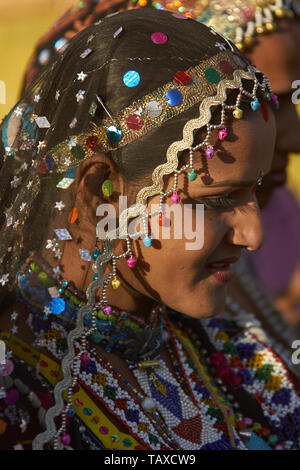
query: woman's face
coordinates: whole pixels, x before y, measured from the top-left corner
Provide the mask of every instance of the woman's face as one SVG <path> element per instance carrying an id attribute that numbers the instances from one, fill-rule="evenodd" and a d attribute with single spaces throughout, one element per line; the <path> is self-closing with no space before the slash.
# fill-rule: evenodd
<path id="1" fill-rule="evenodd" d="M 126 308 L 125 303 L 119 305 L 120 299 L 132 296 L 143 304 L 145 296 L 162 302 L 176 310 L 194 317 L 205 317 L 219 313 L 224 307 L 227 285 L 231 277 L 232 263 L 240 257 L 242 249 L 256 250 L 263 244 L 264 235 L 254 189 L 260 175 L 270 172 L 275 142 L 275 122 L 273 113 L 269 112 L 269 118 L 266 122 L 261 112 L 249 112 L 245 116 L 245 120 L 235 121 L 228 128 L 228 136 L 226 140 L 216 145 L 217 150 L 213 159 L 208 161 L 209 178 L 202 178 L 203 158 L 199 153 L 195 153 L 195 168 L 199 175 L 195 181 L 190 182 L 185 174 L 179 175 L 178 192 L 181 200 L 178 206 L 183 212 L 185 204 L 193 204 L 194 229 L 204 233 L 204 243 L 193 249 L 187 249 L 186 244 L 195 241 L 187 238 L 185 224 L 182 224 L 182 238 L 178 239 L 174 238 L 175 221 L 171 216 L 171 239 L 164 239 L 160 236 L 156 236 L 151 247 L 145 247 L 141 240 L 134 241 L 132 246 L 134 255 L 138 260 L 135 268 L 130 270 L 123 259 L 118 265 L 119 275 L 123 284 L 116 292 L 109 288 L 108 297 L 112 304 Z M 206 201 L 211 207 L 204 210 L 204 225 L 195 226 L 196 205 Z M 159 196 L 152 198 L 147 204 L 150 213 L 149 204 L 159 204 Z M 169 177 L 168 189 L 174 185 L 174 177 Z M 224 201 L 231 207 L 223 208 Z M 169 197 L 168 204 L 172 205 Z"/>
<path id="2" fill-rule="evenodd" d="M 296 80 L 300 80 L 300 57 L 299 53 L 300 43 L 300 22 L 284 20 L 280 22 L 276 31 L 269 35 L 263 35 L 258 37 L 258 43 L 248 55 L 249 59 L 270 78 L 273 91 L 277 94 L 279 98 L 280 108 L 275 114 L 277 129 L 277 137 L 271 174 L 265 179 L 264 188 L 266 191 L 286 183 L 286 168 L 288 161 L 288 153 L 300 153 L 300 122 L 295 105 L 292 101 L 292 94 L 295 90 L 292 89 L 292 83 Z"/>

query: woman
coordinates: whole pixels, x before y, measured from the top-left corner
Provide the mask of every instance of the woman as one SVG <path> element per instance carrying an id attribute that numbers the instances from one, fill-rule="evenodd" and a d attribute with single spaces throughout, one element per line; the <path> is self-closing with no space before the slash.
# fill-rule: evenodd
<path id="1" fill-rule="evenodd" d="M 173 13 L 141 10 L 120 13 L 88 28 L 75 37 L 59 60 L 30 88 L 2 125 L 2 139 L 6 154 L 1 170 L 1 200 L 6 216 L 1 233 L 1 283 L 14 289 L 16 298 L 6 299 L 6 312 L 1 320 L 2 334 L 13 354 L 4 369 L 5 404 L 16 409 L 21 391 L 38 410 L 41 423 L 47 407 L 46 430 L 33 440 L 33 449 L 41 449 L 49 443 L 55 447 L 137 449 L 192 449 L 298 448 L 300 405 L 285 367 L 274 353 L 249 334 L 240 332 L 233 323 L 209 318 L 224 309 L 225 286 L 232 276 L 230 267 L 239 257 L 243 248 L 258 249 L 264 238 L 254 188 L 270 169 L 275 141 L 275 122 L 271 107 L 278 107 L 267 78 L 251 66 L 233 45 L 209 28 Z M 204 244 L 192 247 L 193 232 L 191 216 L 199 216 L 197 202 L 205 205 Z M 168 215 L 168 206 L 187 209 L 183 236 L 178 236 L 177 215 Z M 37 368 L 27 380 L 18 358 Z M 171 217 L 171 237 L 158 232 L 166 228 Z M 156 236 L 151 237 L 150 224 L 156 221 Z M 54 384 L 55 406 L 48 392 Z M 103 241 L 103 227 L 108 223 L 108 233 Z M 14 379 L 14 364 L 22 379 Z M 128 196 L 127 207 L 119 196 Z M 114 226 L 115 209 L 120 215 Z M 127 222 L 139 222 L 127 228 Z"/>
<path id="2" fill-rule="evenodd" d="M 226 314 L 234 315 L 240 326 L 246 327 L 272 346 L 293 372 L 295 384 L 299 390 L 300 367 L 292 361 L 291 345 L 299 336 L 297 328 L 290 326 L 282 316 L 282 311 L 287 319 L 293 324 L 298 322 L 296 311 L 299 298 L 298 268 L 299 250 L 298 236 L 300 216 L 299 207 L 290 191 L 282 186 L 286 179 L 285 171 L 288 152 L 297 152 L 300 148 L 299 131 L 299 119 L 290 97 L 291 84 L 298 76 L 299 63 L 298 50 L 300 43 L 297 18 L 298 14 L 297 1 L 290 4 L 277 2 L 265 4 L 263 14 L 259 3 L 246 1 L 235 4 L 223 0 L 222 2 L 211 1 L 204 5 L 197 2 L 169 2 L 151 3 L 154 8 L 165 9 L 191 17 L 214 27 L 247 53 L 253 62 L 271 78 L 273 88 L 280 99 L 280 108 L 276 114 L 278 134 L 272 166 L 272 170 L 264 179 L 263 185 L 257 188 L 258 202 L 264 209 L 262 213 L 266 242 L 260 250 L 249 253 L 236 266 L 238 277 L 231 282 Z M 68 45 L 68 41 L 91 23 L 119 10 L 144 6 L 146 2 L 121 2 L 112 0 L 108 2 L 85 2 L 64 15 L 39 42 L 26 73 L 27 82 L 59 56 Z M 265 292 L 276 301 L 281 311 L 276 310 L 273 303 L 266 297 Z M 266 62 L 266 57 L 274 58 Z"/>

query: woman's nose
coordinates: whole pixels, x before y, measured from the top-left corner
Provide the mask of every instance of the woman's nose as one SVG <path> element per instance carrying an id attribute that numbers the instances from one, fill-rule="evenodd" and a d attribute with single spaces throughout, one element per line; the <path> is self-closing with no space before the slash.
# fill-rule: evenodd
<path id="1" fill-rule="evenodd" d="M 239 209 L 237 208 L 233 217 L 231 228 L 228 233 L 228 241 L 232 244 L 241 246 L 250 251 L 258 250 L 264 243 L 265 236 L 261 217 L 260 210 L 256 202 L 251 202 Z"/>

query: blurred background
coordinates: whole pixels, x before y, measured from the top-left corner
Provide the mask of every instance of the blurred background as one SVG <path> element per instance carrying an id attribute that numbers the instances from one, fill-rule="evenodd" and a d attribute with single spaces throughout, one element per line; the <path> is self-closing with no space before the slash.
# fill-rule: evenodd
<path id="1" fill-rule="evenodd" d="M 17 100 L 22 86 L 23 74 L 32 52 L 35 45 L 39 39 L 67 9 L 75 6 L 79 4 L 84 4 L 84 1 L 74 0 L 0 0 L 0 86 L 3 81 L 6 89 L 5 105 L 0 98 L 0 121 L 6 115 Z M 290 163 L 288 169 L 288 184 L 294 191 L 300 200 L 300 157 L 291 156 Z"/>

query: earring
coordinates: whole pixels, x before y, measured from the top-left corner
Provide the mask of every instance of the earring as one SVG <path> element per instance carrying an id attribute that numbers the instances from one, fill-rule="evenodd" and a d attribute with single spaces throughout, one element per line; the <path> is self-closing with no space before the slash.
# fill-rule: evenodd
<path id="1" fill-rule="evenodd" d="M 102 185 L 102 192 L 105 197 L 110 197 L 113 193 L 113 185 L 112 181 L 108 179 L 109 180 L 105 180 Z"/>

